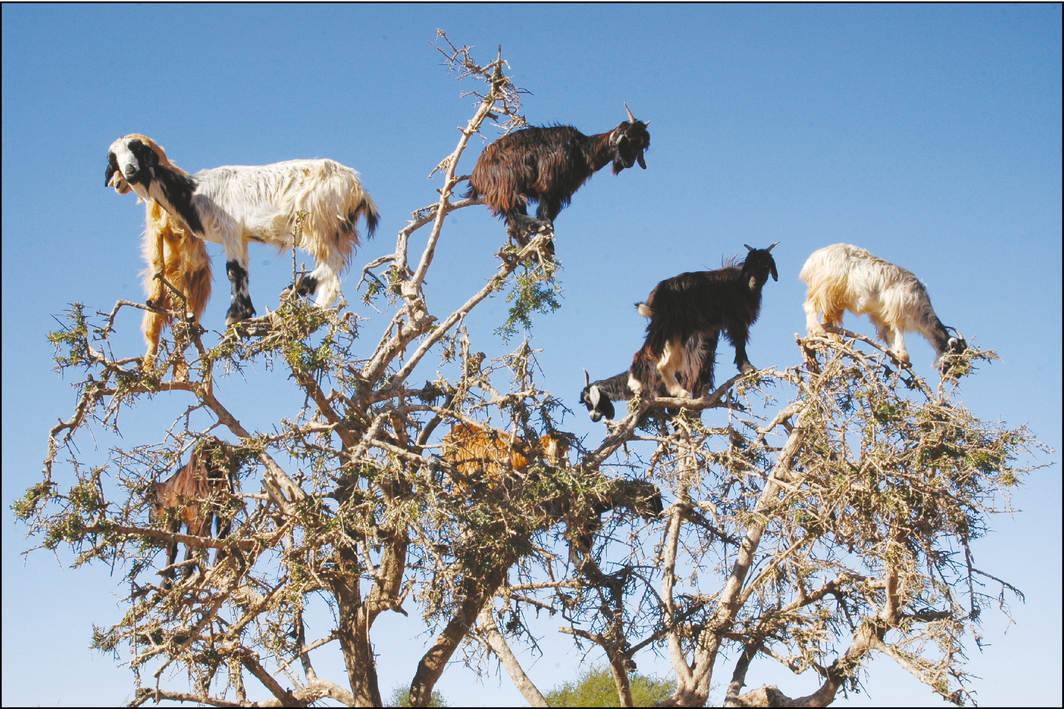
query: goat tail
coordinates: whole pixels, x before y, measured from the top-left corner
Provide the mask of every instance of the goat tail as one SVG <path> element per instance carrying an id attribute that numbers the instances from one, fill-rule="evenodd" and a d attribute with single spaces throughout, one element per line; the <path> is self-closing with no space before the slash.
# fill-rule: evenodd
<path id="1" fill-rule="evenodd" d="M 368 193 L 363 190 L 362 194 L 364 198 L 359 210 L 365 218 L 367 230 L 367 237 L 372 237 L 374 234 L 380 219 L 379 209 Z M 356 216 L 351 221 L 357 220 L 357 211 Z"/>
<path id="2" fill-rule="evenodd" d="M 638 313 L 643 316 L 647 318 L 653 318 L 653 311 L 645 302 L 640 302 L 635 304 Z"/>

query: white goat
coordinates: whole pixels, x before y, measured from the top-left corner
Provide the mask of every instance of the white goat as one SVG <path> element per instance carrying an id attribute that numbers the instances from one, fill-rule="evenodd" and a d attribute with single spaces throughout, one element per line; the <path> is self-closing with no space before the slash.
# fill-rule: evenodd
<path id="1" fill-rule="evenodd" d="M 359 242 L 356 220 L 364 215 L 370 237 L 380 217 L 376 205 L 363 188 L 355 171 L 329 159 L 295 160 L 263 166 L 227 166 L 201 171 L 191 176 L 170 164 L 151 141 L 145 142 L 137 134 L 115 140 L 108 153 L 107 184 L 111 184 L 118 173 L 141 198 L 153 200 L 199 238 L 221 244 L 225 250 L 227 274 L 232 286 L 232 299 L 226 321 L 227 326 L 256 314 L 248 292 L 248 241 L 267 243 L 285 249 L 299 246 L 316 258 L 317 268 L 293 286 L 302 295 L 317 292 L 316 305 L 329 308 L 340 294 L 340 277 Z M 295 237 L 300 212 L 304 212 L 301 240 L 296 244 Z"/>
<path id="2" fill-rule="evenodd" d="M 210 296 L 212 276 L 210 259 L 203 241 L 193 235 L 154 201 L 146 200 L 146 223 L 142 251 L 148 266 L 144 272 L 144 283 L 148 304 L 165 312 L 146 311 L 141 329 L 148 347 L 143 363 L 145 369 L 152 368 L 157 353 L 162 328 L 171 323 L 170 312 L 177 310 L 177 298 L 155 275 L 161 275 L 184 295 L 187 315 L 200 320 Z M 181 171 L 168 160 L 163 149 L 145 136 L 131 135 L 127 139 L 137 139 L 149 146 L 158 155 L 160 163 L 174 170 Z M 107 180 L 120 194 L 127 194 L 131 188 L 120 173 L 108 169 Z M 182 377 L 180 365 L 176 365 L 175 373 Z"/>
<path id="3" fill-rule="evenodd" d="M 904 332 L 920 332 L 936 351 L 935 367 L 941 369 L 943 355 L 960 353 L 968 347 L 963 337 L 951 335 L 934 312 L 925 287 L 912 272 L 876 257 L 864 249 L 846 244 L 835 244 L 815 251 L 806 262 L 800 273 L 800 279 L 808 285 L 808 292 L 804 307 L 807 318 L 807 328 L 810 334 L 824 332 L 817 315 L 823 312 L 825 325 L 841 327 L 844 311 L 848 310 L 856 315 L 868 314 L 876 328 L 879 337 L 902 362 L 908 363 L 909 359 L 904 340 Z"/>

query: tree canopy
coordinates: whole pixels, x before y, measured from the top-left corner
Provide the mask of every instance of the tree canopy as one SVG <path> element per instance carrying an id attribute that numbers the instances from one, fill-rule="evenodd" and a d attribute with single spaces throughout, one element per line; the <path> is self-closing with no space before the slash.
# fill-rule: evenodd
<path id="1" fill-rule="evenodd" d="M 53 338 L 59 370 L 77 375 L 75 411 L 51 430 L 43 476 L 14 507 L 44 549 L 72 549 L 76 562 L 109 564 L 128 587 L 119 624 L 96 629 L 93 646 L 128 661 L 136 686 L 134 704 L 169 699 L 207 703 L 306 705 L 327 697 L 352 706 L 382 705 L 372 631 L 381 613 L 418 613 L 434 635 L 409 683 L 410 706 L 429 706 L 437 680 L 462 646 L 470 663 L 496 659 L 533 706 L 548 702 L 524 672 L 511 646 L 537 647 L 536 615 L 561 616 L 574 643 L 601 648 L 620 705 L 642 702 L 645 680 L 634 673 L 639 652 L 665 652 L 676 674 L 665 703 L 702 705 L 718 670 L 728 705 L 829 705 L 840 689 L 856 686 L 872 653 L 884 653 L 943 698 L 968 701 L 963 642 L 979 638 L 979 615 L 1020 592 L 976 565 L 971 543 L 988 531 L 990 515 L 1009 510 L 1009 492 L 1029 470 L 1022 456 L 1039 445 L 1026 429 L 982 422 L 955 399 L 957 382 L 994 354 L 973 349 L 955 357 L 935 388 L 875 342 L 845 330 L 795 340 L 800 364 L 733 377 L 699 399 L 636 399 L 600 440 L 585 444 L 557 426 L 563 403 L 537 378 L 536 351 L 515 336 L 560 306 L 551 229 L 542 229 L 526 246 L 502 245 L 494 276 L 451 313 L 432 312 L 422 291 L 450 213 L 480 203 L 456 196 L 467 143 L 489 119 L 509 130 L 525 125 L 503 56 L 483 66 L 441 34 L 437 45 L 459 78 L 475 81 L 476 111 L 436 170 L 442 175 L 439 202 L 414 211 L 392 254 L 364 266 L 358 284 L 364 303 L 388 314 L 384 329 L 372 330 L 353 309 L 319 310 L 291 295 L 272 314 L 238 324 L 210 347 L 199 324 L 178 319 L 157 368 L 143 371 L 139 357 L 115 355 L 109 343 L 117 312 L 146 305 L 125 301 L 95 316 L 76 303 Z M 203 536 L 148 521 L 156 482 L 167 477 L 205 440 L 224 440 L 217 464 L 235 477 L 234 489 L 208 502 L 232 526 L 227 537 Z M 219 393 L 218 380 L 283 371 L 301 403 L 269 428 L 250 429 L 241 423 L 240 402 Z M 814 672 L 821 684 L 814 694 L 795 698 L 746 676 L 756 656 L 772 658 L 796 674 Z M 157 408 L 176 399 L 183 408 L 168 427 L 130 444 L 119 438 L 128 410 Z M 511 307 L 495 338 L 475 343 L 464 326 L 464 317 L 499 291 Z M 87 465 L 77 444 L 100 430 L 116 438 L 105 465 Z M 308 635 L 303 613 L 311 598 L 326 599 L 334 626 Z M 473 467 L 459 462 L 462 424 L 485 432 Z M 326 651 L 342 654 L 347 677 L 319 677 L 313 659 Z M 197 553 L 163 570 L 163 550 L 175 541 Z M 411 253 L 411 235 L 428 230 L 421 254 Z M 562 445 L 562 458 L 547 456 L 545 441 Z"/>

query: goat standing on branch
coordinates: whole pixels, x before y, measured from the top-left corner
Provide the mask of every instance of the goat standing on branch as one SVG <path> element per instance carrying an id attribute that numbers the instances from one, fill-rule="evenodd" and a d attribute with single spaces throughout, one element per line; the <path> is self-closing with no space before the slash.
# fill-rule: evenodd
<path id="1" fill-rule="evenodd" d="M 144 284 L 147 295 L 146 304 L 163 312 L 148 310 L 144 317 L 142 328 L 147 346 L 143 367 L 150 370 L 157 354 L 162 329 L 173 321 L 171 313 L 178 310 L 178 299 L 157 275 L 161 276 L 184 296 L 185 317 L 199 322 L 211 294 L 212 278 L 210 258 L 203 241 L 197 238 L 153 200 L 147 199 L 146 204 L 146 226 L 142 248 L 143 254 L 148 266 L 144 273 Z M 149 147 L 158 157 L 160 164 L 172 170 L 183 172 L 169 161 L 162 147 L 143 135 L 130 135 L 127 139 L 138 140 Z M 129 193 L 131 186 L 119 172 L 108 173 L 108 182 L 121 194 Z"/>
<path id="2" fill-rule="evenodd" d="M 638 394 L 650 395 L 656 393 L 658 375 L 671 397 L 691 397 L 694 389 L 712 388 L 716 349 L 720 332 L 724 331 L 736 350 L 735 364 L 743 374 L 757 370 L 747 359 L 746 348 L 750 328 L 759 316 L 763 286 L 770 276 L 778 281 L 776 265 L 770 252 L 777 242 L 765 249 L 755 249 L 747 245 L 749 253 L 741 266 L 729 265 L 717 270 L 685 273 L 661 282 L 653 289 L 646 303 L 637 303 L 637 310 L 650 320 L 644 345 L 634 357 L 628 386 Z"/>
<path id="3" fill-rule="evenodd" d="M 189 461 L 167 480 L 153 483 L 148 493 L 149 509 L 149 523 L 154 527 L 165 523 L 172 534 L 178 534 L 184 525 L 191 536 L 211 538 L 212 524 L 216 522 L 217 539 L 227 538 L 231 528 L 231 519 L 223 512 L 224 502 L 232 496 L 234 489 L 232 473 L 218 459 L 225 456 L 225 445 L 216 439 L 209 439 L 194 450 Z M 174 538 L 168 545 L 167 566 L 164 572 L 164 587 L 168 587 L 173 576 L 173 566 L 176 559 L 178 542 Z M 186 543 L 185 563 L 192 559 L 192 546 Z M 217 549 L 216 563 L 225 557 L 225 549 Z M 186 564 L 183 574 L 187 579 L 192 569 Z"/>
<path id="4" fill-rule="evenodd" d="M 528 243 L 531 234 L 552 223 L 563 207 L 569 204 L 573 195 L 592 175 L 612 161 L 614 175 L 637 163 L 646 170 L 643 154 L 650 144 L 647 122 L 637 121 L 625 104 L 629 119 L 607 133 L 586 136 L 571 126 L 531 127 L 505 135 L 486 147 L 480 156 L 470 179 L 466 198 L 481 198 L 494 215 L 505 217 L 508 235 L 522 248 Z M 530 200 L 538 202 L 537 219 L 528 217 L 526 207 Z"/>
<path id="5" fill-rule="evenodd" d="M 953 336 L 936 315 L 929 299 L 926 288 L 912 272 L 875 256 L 860 247 L 840 243 L 819 249 L 809 256 L 798 277 L 809 286 L 804 308 L 807 318 L 807 329 L 810 334 L 825 332 L 817 316 L 823 312 L 825 326 L 841 327 L 844 312 L 848 310 L 856 315 L 868 314 L 876 328 L 878 336 L 899 360 L 908 365 L 909 359 L 904 340 L 904 331 L 920 332 L 936 351 L 935 368 L 942 369 L 943 355 L 962 353 L 968 346 L 961 334 Z"/>
<path id="6" fill-rule="evenodd" d="M 157 145 L 134 134 L 116 140 L 109 149 L 105 183 L 120 189 L 118 177 L 145 200 L 153 200 L 197 237 L 223 245 L 233 295 L 226 319 L 227 326 L 256 314 L 248 292 L 248 241 L 255 241 L 286 249 L 299 246 L 315 257 L 317 268 L 292 286 L 301 295 L 317 293 L 317 305 L 324 308 L 332 305 L 340 295 L 340 277 L 359 242 L 356 220 L 364 216 L 371 237 L 380 218 L 376 205 L 363 188 L 355 171 L 331 160 L 295 160 L 263 166 L 228 166 L 200 171 L 192 176 L 169 163 Z M 296 230 L 302 226 L 301 239 L 296 243 Z"/>

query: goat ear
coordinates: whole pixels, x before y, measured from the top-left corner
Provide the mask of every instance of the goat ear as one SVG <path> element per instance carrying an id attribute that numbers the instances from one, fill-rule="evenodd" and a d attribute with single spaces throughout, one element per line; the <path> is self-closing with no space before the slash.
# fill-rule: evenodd
<path id="1" fill-rule="evenodd" d="M 776 265 L 774 261 L 770 258 L 770 269 L 772 277 L 774 281 L 778 281 L 778 275 Z"/>
<path id="2" fill-rule="evenodd" d="M 111 182 L 117 170 L 114 166 L 108 163 L 105 174 L 105 186 L 111 186 Z"/>
<path id="3" fill-rule="evenodd" d="M 159 165 L 158 155 L 148 146 L 139 140 L 134 140 L 129 142 L 128 146 L 131 151 L 141 163 L 141 169 Z"/>
<path id="4" fill-rule="evenodd" d="M 597 408 L 602 396 L 599 386 L 591 387 L 588 392 L 587 402 L 592 409 Z"/>

